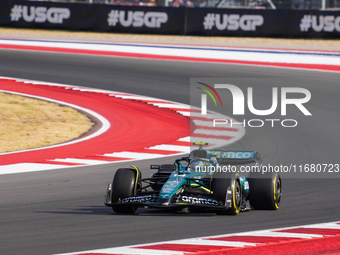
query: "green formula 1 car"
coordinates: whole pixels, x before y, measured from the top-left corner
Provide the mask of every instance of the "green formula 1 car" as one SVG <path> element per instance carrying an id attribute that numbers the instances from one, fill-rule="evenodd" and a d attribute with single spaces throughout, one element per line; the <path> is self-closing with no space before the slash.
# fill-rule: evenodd
<path id="1" fill-rule="evenodd" d="M 192 151 L 189 156 L 176 159 L 174 164 L 151 165 L 151 169 L 158 170 L 148 178 L 142 179 L 142 172 L 136 167 L 117 169 L 112 182 L 107 187 L 105 199 L 105 205 L 111 207 L 117 213 L 134 213 L 138 207 L 170 208 L 187 209 L 198 207 L 214 211 L 219 214 L 228 214 L 235 215 L 242 211 L 254 209 L 264 209 L 275 210 L 279 208 L 282 192 L 281 179 L 278 173 L 264 174 L 258 171 L 261 161 L 259 153 L 252 151 L 227 151 L 203 149 L 203 143 L 194 143 L 201 148 Z"/>

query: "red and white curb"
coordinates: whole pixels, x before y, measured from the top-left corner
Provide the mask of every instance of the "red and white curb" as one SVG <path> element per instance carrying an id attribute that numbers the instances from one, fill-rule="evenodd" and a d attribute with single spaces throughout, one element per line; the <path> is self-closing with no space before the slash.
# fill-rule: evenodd
<path id="1" fill-rule="evenodd" d="M 329 223 L 324 223 L 283 228 L 246 232 L 186 239 L 137 245 L 119 247 L 78 252 L 62 254 L 65 255 L 83 255 L 87 254 L 96 255 L 115 255 L 119 254 L 123 255 L 128 254 L 144 255 L 153 254 L 165 255 L 196 254 L 206 255 L 221 254 L 277 254 L 281 255 L 292 254 L 298 255 L 309 254 L 339 254 L 340 248 L 340 222 L 331 222 Z"/>
<path id="2" fill-rule="evenodd" d="M 44 88 L 46 91 L 58 88 L 66 94 L 71 91 L 82 92 L 84 96 L 94 94 L 98 97 L 98 104 L 103 103 L 100 97 L 110 99 L 121 99 L 126 102 L 137 102 L 153 106 L 164 119 L 171 114 L 171 118 L 183 118 L 187 119 L 187 123 L 193 122 L 196 128 L 190 135 L 189 131 L 189 127 L 183 131 L 181 137 L 171 142 L 158 143 L 151 146 L 143 147 L 137 146 L 132 150 L 110 150 L 108 147 L 106 152 L 91 153 L 84 152 L 76 157 L 58 158 L 51 159 L 52 155 L 48 154 L 48 159 L 37 162 L 32 162 L 28 159 L 22 162 L 24 154 L 28 152 L 35 152 L 40 155 L 43 150 L 54 148 L 67 151 L 69 145 L 77 144 L 81 147 L 83 141 L 90 138 L 107 135 L 109 140 L 108 132 L 113 133 L 115 128 L 117 128 L 117 123 L 109 123 L 110 116 L 106 116 L 96 113 L 96 109 L 85 109 L 82 107 L 46 98 L 38 98 L 56 102 L 76 108 L 87 112 L 101 122 L 101 129 L 91 136 L 60 145 L 9 153 L 0 154 L 0 174 L 5 174 L 49 170 L 74 166 L 94 165 L 117 162 L 157 158 L 182 154 L 190 152 L 190 144 L 194 141 L 202 141 L 210 143 L 211 147 L 224 146 L 232 143 L 238 140 L 244 135 L 245 131 L 244 127 L 232 128 L 226 127 L 216 133 L 211 133 L 209 130 L 213 124 L 211 118 L 218 118 L 224 119 L 230 117 L 209 111 L 205 118 L 196 118 L 197 109 L 190 109 L 189 105 L 161 99 L 120 92 L 89 88 L 30 80 L 0 77 L 0 91 L 1 89 L 1 84 L 7 81 L 14 82 L 11 86 L 7 86 L 7 90 L 1 90 L 9 93 L 24 94 L 15 91 L 15 84 L 25 85 L 30 86 L 34 98 L 34 88 Z M 13 156 L 14 153 L 16 162 L 3 165 L 7 158 Z M 120 114 L 125 118 L 129 118 L 129 112 L 124 112 Z M 191 117 L 190 111 L 193 111 L 193 116 Z M 143 106 L 141 104 L 134 107 Z M 144 129 L 139 131 L 143 133 Z M 101 146 L 96 144 L 93 146 Z"/>
<path id="3" fill-rule="evenodd" d="M 35 40 L 4 38 L 0 38 L 0 48 L 7 49 L 59 52 L 77 54 L 103 55 L 107 56 L 128 57 L 150 59 L 172 60 L 177 61 L 186 61 L 240 64 L 303 69 L 340 72 L 340 51 L 297 50 L 277 49 L 251 48 L 216 46 L 203 46 L 191 45 L 169 44 L 145 43 L 104 42 L 84 41 L 79 42 L 63 40 Z"/>

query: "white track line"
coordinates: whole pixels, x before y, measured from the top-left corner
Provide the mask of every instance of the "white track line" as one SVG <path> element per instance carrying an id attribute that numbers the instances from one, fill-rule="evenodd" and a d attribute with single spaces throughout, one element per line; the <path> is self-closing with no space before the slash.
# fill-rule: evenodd
<path id="1" fill-rule="evenodd" d="M 158 150 L 173 151 L 186 153 L 190 153 L 190 146 L 183 146 L 173 145 L 161 144 L 163 145 L 158 145 L 147 148 L 148 149 Z"/>
<path id="2" fill-rule="evenodd" d="M 44 40 L 22 40 L 0 39 L 0 44 L 22 45 L 36 47 L 36 46 L 43 47 L 62 48 L 78 50 L 88 50 L 126 53 L 145 54 L 163 56 L 195 58 L 226 60 L 246 61 L 270 63 L 277 63 L 306 64 L 329 65 L 339 66 L 339 61 L 337 53 L 326 53 L 314 51 L 305 51 L 305 52 L 282 50 L 253 49 L 231 48 L 210 46 L 209 48 L 205 47 L 180 46 L 148 45 L 144 44 L 92 43 L 73 42 Z"/>
<path id="3" fill-rule="evenodd" d="M 62 254 L 59 255 L 74 255 L 90 253 L 117 254 L 123 255 L 128 254 L 137 254 L 141 255 L 148 254 L 164 254 L 168 255 L 183 254 L 191 254 L 187 251 L 171 251 L 151 249 L 147 249 L 148 246 L 177 244 L 182 245 L 196 245 L 198 249 L 200 245 L 222 246 L 229 247 L 249 247 L 259 245 L 266 245 L 266 243 L 257 243 L 236 241 L 210 240 L 208 238 L 219 238 L 223 237 L 227 238 L 232 236 L 236 236 L 240 237 L 244 236 L 263 237 L 276 237 L 278 241 L 282 238 L 299 238 L 302 240 L 309 240 L 315 238 L 320 238 L 324 237 L 323 235 L 311 234 L 304 234 L 284 232 L 274 232 L 281 230 L 287 230 L 297 228 L 303 228 L 340 229 L 339 222 L 332 222 L 328 223 L 324 223 L 290 227 L 286 228 L 271 229 L 256 231 L 251 231 L 245 232 L 211 236 L 196 238 L 181 239 L 177 240 L 160 242 L 152 243 L 148 243 L 137 245 L 126 246 L 104 249 L 100 249 L 88 251 Z M 251 249 L 247 251 L 251 253 Z M 140 247 L 145 247 L 143 249 Z"/>
<path id="4" fill-rule="evenodd" d="M 99 160 L 84 159 L 72 158 L 59 159 L 57 158 L 58 159 L 48 160 L 54 162 L 66 163 L 70 163 L 81 164 L 90 165 L 105 164 L 110 163 L 109 161 Z"/>
<path id="5" fill-rule="evenodd" d="M 145 153 L 135 152 L 127 151 L 123 151 L 121 152 L 109 153 L 103 154 L 103 156 L 110 157 L 128 158 L 141 160 L 144 159 L 149 159 L 161 157 L 168 156 L 166 155 L 161 154 Z"/>
<path id="6" fill-rule="evenodd" d="M 52 170 L 61 169 L 67 167 L 64 165 L 59 165 L 51 164 L 45 163 L 47 164 L 35 163 L 21 163 L 17 164 L 7 165 L 0 166 L 0 175 L 7 174 L 14 174 L 28 172 L 44 171 L 48 170 Z M 74 166 L 67 166 L 70 167 L 76 167 Z"/>

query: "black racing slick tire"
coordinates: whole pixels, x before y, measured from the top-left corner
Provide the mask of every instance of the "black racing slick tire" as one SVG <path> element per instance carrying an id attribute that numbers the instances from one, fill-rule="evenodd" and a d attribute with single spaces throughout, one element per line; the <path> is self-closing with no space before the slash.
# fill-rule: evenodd
<path id="1" fill-rule="evenodd" d="M 254 209 L 265 210 L 277 210 L 280 205 L 282 193 L 282 182 L 279 174 L 270 174 L 266 176 L 252 176 L 249 179 L 249 187 L 250 185 L 249 198 L 250 204 Z"/>
<path id="2" fill-rule="evenodd" d="M 222 203 L 227 209 L 222 209 L 217 211 L 216 210 L 217 214 L 230 215 L 237 215 L 240 211 L 242 204 L 242 189 L 240 180 L 238 175 L 233 174 L 233 175 L 225 173 L 219 172 L 214 175 L 213 180 L 213 195 L 214 199 Z"/>
<path id="3" fill-rule="evenodd" d="M 138 182 L 141 178 L 139 170 L 135 169 L 126 168 L 122 168 L 117 170 L 114 176 L 112 183 L 112 197 L 111 201 L 113 205 L 112 206 L 113 211 L 117 213 L 122 213 L 131 214 L 136 212 L 137 208 L 136 206 L 120 204 L 114 204 L 127 197 L 132 196 L 137 194 L 137 190 Z"/>

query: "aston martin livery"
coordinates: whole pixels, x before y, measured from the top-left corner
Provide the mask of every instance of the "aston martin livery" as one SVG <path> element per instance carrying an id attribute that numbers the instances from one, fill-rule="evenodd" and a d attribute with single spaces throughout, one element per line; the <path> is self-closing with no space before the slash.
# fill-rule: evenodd
<path id="1" fill-rule="evenodd" d="M 173 164 L 151 165 L 150 168 L 156 171 L 148 178 L 142 178 L 142 172 L 135 165 L 128 168 L 121 168 L 116 171 L 112 182 L 107 187 L 105 199 L 105 205 L 111 207 L 115 213 L 135 213 L 138 207 L 170 208 L 189 211 L 193 208 L 199 208 L 214 211 L 218 214 L 228 214 L 235 215 L 242 211 L 257 209 L 275 210 L 279 208 L 282 192 L 281 179 L 279 173 L 270 173 L 264 174 L 255 170 L 261 163 L 261 155 L 255 151 L 234 151 L 210 150 L 202 148 L 207 143 L 193 143 L 200 147 L 194 150 L 187 156 L 176 159 Z M 243 174 L 244 165 L 252 170 Z"/>

